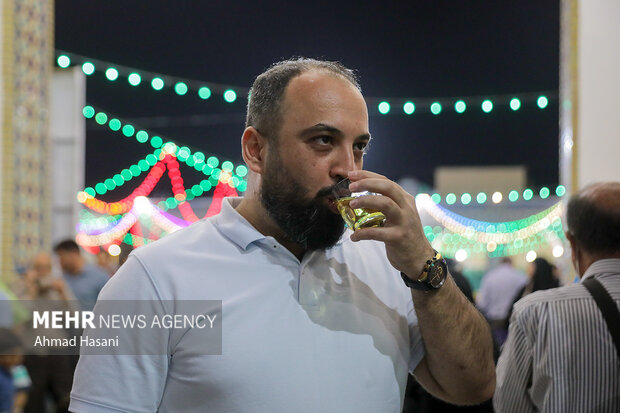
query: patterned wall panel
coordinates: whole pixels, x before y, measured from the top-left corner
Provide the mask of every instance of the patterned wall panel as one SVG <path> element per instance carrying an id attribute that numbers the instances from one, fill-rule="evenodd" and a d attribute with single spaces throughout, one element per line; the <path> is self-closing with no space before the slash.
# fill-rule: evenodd
<path id="1" fill-rule="evenodd" d="M 3 209 L 2 240 L 3 272 L 25 266 L 29 258 L 40 250 L 50 250 L 50 180 L 49 106 L 49 85 L 53 68 L 53 1 L 39 0 L 11 0 L 12 12 L 3 13 L 3 33 L 9 32 L 11 44 L 5 48 L 7 39 L 3 39 L 3 55 L 3 62 L 12 62 L 11 81 L 3 84 L 3 92 L 10 95 L 10 107 L 5 107 L 5 113 L 12 112 L 3 119 L 11 124 L 3 129 L 2 195 Z"/>

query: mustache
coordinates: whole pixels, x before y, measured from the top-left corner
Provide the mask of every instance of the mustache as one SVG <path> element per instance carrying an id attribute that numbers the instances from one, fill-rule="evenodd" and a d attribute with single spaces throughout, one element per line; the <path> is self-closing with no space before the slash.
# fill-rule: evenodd
<path id="1" fill-rule="evenodd" d="M 325 197 L 330 197 L 332 196 L 332 192 L 336 185 L 335 183 L 334 185 L 327 187 L 322 188 L 319 190 L 314 198 L 316 200 L 318 200 Z"/>

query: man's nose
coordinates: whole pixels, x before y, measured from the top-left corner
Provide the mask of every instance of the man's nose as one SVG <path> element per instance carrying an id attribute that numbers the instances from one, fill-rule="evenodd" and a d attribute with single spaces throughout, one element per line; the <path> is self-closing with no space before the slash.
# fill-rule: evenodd
<path id="1" fill-rule="evenodd" d="M 343 149 L 337 153 L 337 156 L 335 157 L 333 165 L 330 171 L 330 176 L 337 182 L 347 177 L 349 172 L 360 168 L 356 165 L 354 152 L 352 148 L 348 149 Z"/>

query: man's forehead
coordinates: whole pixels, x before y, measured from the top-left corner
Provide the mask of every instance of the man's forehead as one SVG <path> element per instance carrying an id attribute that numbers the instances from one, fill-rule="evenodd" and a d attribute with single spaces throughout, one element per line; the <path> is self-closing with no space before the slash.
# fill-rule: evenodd
<path id="1" fill-rule="evenodd" d="M 368 117 L 366 103 L 360 91 L 349 80 L 338 74 L 323 70 L 311 70 L 292 79 L 286 89 L 280 112 L 284 118 L 291 114 L 296 118 L 299 114 L 309 121 L 308 116 L 314 113 L 318 116 L 316 121 L 320 122 L 324 115 L 333 114 L 334 110 L 346 112 L 348 117 L 359 119 L 363 118 L 367 128 Z"/>
<path id="2" fill-rule="evenodd" d="M 291 79 L 285 91 L 284 97 L 299 92 L 306 92 L 304 93 L 315 91 L 323 87 L 327 87 L 331 84 L 332 85 L 340 84 L 345 85 L 355 91 L 361 96 L 361 94 L 357 88 L 348 80 L 343 76 L 337 73 L 322 69 L 311 69 Z"/>

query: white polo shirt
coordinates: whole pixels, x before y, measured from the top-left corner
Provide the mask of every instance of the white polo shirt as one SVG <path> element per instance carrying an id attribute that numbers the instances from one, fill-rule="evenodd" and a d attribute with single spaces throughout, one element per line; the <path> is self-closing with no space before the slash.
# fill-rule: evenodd
<path id="1" fill-rule="evenodd" d="M 82 356 L 78 364 L 71 395 L 71 412 L 251 412 L 255 413 L 324 412 L 401 412 L 408 371 L 413 371 L 425 354 L 410 292 L 386 257 L 384 244 L 376 241 L 351 242 L 347 231 L 337 245 L 328 250 L 307 253 L 301 262 L 273 238 L 262 235 L 234 210 L 241 198 L 226 198 L 220 215 L 199 222 L 135 251 L 102 291 L 98 300 L 222 300 L 222 355 L 199 356 L 183 347 L 191 331 L 165 356 Z"/>

